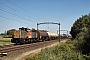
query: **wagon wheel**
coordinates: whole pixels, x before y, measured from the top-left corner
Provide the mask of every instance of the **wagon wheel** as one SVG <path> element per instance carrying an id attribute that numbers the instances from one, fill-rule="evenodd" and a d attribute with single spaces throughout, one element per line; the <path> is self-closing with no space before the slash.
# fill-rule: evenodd
<path id="1" fill-rule="evenodd" d="M 16 46 L 17 44 L 17 39 L 16 41 Z"/>
<path id="2" fill-rule="evenodd" d="M 45 40 L 43 36 L 42 41 L 44 41 Z"/>
<path id="3" fill-rule="evenodd" d="M 29 45 L 31 42 L 30 38 L 28 41 Z"/>

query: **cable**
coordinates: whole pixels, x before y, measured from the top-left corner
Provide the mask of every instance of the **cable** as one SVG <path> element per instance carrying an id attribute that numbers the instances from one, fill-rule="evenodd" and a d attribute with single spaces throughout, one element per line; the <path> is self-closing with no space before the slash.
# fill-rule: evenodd
<path id="1" fill-rule="evenodd" d="M 17 10 L 10 7 L 0 2 L 0 4 L 1 4 L 13 10 L 26 16 L 31 17 L 27 15 L 18 11 Z M 27 19 L 30 21 L 37 23 L 36 21 L 31 21 L 33 20 Z M 11 14 L 11 13 L 10 12 L 10 14 Z M 26 18 L 25 19 L 27 20 Z"/>
<path id="2" fill-rule="evenodd" d="M 30 21 L 30 20 L 23 17 L 15 14 L 16 13 L 12 13 L 2 9 L 0 9 L 0 11 L 2 11 L 9 14 L 16 16 L 20 18 L 22 18 Z M 4 18 L 16 21 L 13 19 L 8 18 L 4 17 L 2 18 Z M 17 21 L 17 22 L 21 22 L 19 21 Z M 31 21 L 34 22 L 36 21 Z M 0 6 L 0 8 L 1 8 L 1 7 Z M 2 16 L 1 15 L 1 17 L 2 17 Z M 26 24 L 27 24 L 27 23 L 26 22 Z"/>
<path id="3" fill-rule="evenodd" d="M 21 9 L 37 17 L 37 16 L 33 14 L 22 8 L 13 3 L 8 0 L 7 1 L 9 2 Z M 2 3 L 0 3 L 1 4 L 11 9 L 24 15 L 27 15 L 25 14 L 20 12 L 15 9 L 12 8 Z M 13 14 L 9 12 L 6 13 L 8 13 L 19 17 L 30 21 L 38 23 L 35 21 L 33 21 L 22 17 L 15 14 Z M 4 12 L 6 12 L 5 10 Z M 28 17 L 30 17 L 29 15 Z"/>
<path id="4" fill-rule="evenodd" d="M 12 8 L 0 2 L 0 4 L 4 5 L 4 6 L 8 7 L 8 8 L 13 10 L 26 16 L 26 14 L 20 12 L 15 9 Z M 36 22 L 36 23 L 38 22 L 30 20 L 28 21 Z M 12 15 L 16 15 L 14 14 L 16 13 L 12 14 Z M 29 19 L 24 18 L 27 20 Z M 5 10 L 4 12 L 6 12 Z M 10 12 L 9 14 L 11 14 Z M 28 17 L 30 17 L 29 15 Z M 7 13 L 8 13 L 8 12 L 7 11 Z M 38 21 L 38 20 L 37 19 L 37 21 Z"/>
<path id="5" fill-rule="evenodd" d="M 28 25 L 32 25 L 21 21 L 20 21 L 13 19 L 2 16 L 0 16 L 2 18 L 14 21 L 21 23 L 27 24 Z"/>
<path id="6" fill-rule="evenodd" d="M 19 8 L 28 13 L 32 14 L 32 15 L 42 19 L 42 18 L 38 16 L 37 16 L 34 14 L 26 10 L 19 6 L 14 3 L 10 2 L 12 1 L 7 0 L 8 2 Z M 42 21 L 44 20 L 40 20 Z"/>
<path id="7" fill-rule="evenodd" d="M 25 19 L 29 21 L 37 23 L 37 22 L 31 20 L 18 15 L 17 15 L 14 13 L 9 12 L 2 9 L 0 9 L 2 11 L 7 13 L 18 17 L 21 18 Z M 1 8 L 1 7 L 0 6 L 0 8 Z"/>
<path id="8" fill-rule="evenodd" d="M 16 20 L 12 19 L 2 16 L 0 16 L 0 17 L 11 20 L 16 21 L 21 23 L 28 24 L 28 23 L 23 22 Z"/>
<path id="9" fill-rule="evenodd" d="M 0 4 L 1 4 L 19 13 L 23 14 L 23 15 L 27 15 L 18 11 L 16 9 L 14 9 L 0 2 Z M 16 16 L 15 13 L 13 14 L 8 12 L 7 13 L 11 14 Z M 29 20 L 25 18 L 26 20 Z M 35 21 L 32 21 L 32 22 L 35 22 Z M 5 13 L 6 11 L 4 11 Z M 18 17 L 20 17 L 19 15 Z M 30 17 L 29 15 L 28 17 Z M 3 11 L 3 10 L 2 10 Z M 30 20 L 31 21 L 31 20 Z M 37 22 L 36 23 L 37 23 Z"/>

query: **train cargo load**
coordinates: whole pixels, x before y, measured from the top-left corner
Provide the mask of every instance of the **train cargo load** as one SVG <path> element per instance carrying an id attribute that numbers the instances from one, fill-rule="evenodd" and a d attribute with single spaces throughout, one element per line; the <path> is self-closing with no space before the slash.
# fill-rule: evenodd
<path id="1" fill-rule="evenodd" d="M 38 38 L 43 41 L 46 39 L 47 39 L 48 35 L 48 33 L 43 31 L 37 31 Z"/>
<path id="2" fill-rule="evenodd" d="M 47 32 L 48 34 L 49 39 L 54 40 L 54 39 L 58 38 L 58 34 L 54 33 Z"/>

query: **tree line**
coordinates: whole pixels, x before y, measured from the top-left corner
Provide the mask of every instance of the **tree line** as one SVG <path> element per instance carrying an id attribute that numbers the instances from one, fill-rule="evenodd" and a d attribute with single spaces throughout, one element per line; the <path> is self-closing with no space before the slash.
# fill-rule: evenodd
<path id="1" fill-rule="evenodd" d="M 78 51 L 79 50 L 84 54 L 90 54 L 90 12 L 89 14 L 83 15 L 81 16 L 83 17 L 80 17 L 76 20 L 71 28 L 70 34 L 72 35 L 72 40 L 77 40 L 77 42 L 75 46 L 77 46 Z"/>

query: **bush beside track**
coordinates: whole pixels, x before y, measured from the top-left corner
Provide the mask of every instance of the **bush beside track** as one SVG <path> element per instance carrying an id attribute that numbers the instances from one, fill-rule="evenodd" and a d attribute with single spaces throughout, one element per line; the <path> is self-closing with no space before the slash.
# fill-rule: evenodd
<path id="1" fill-rule="evenodd" d="M 27 60 L 90 60 L 90 56 L 84 55 L 80 52 L 82 51 L 76 50 L 76 48 L 73 43 L 75 43 L 75 41 L 69 40 L 68 41 L 64 43 L 60 43 L 59 45 L 49 48 L 42 49 L 41 52 L 34 56 L 26 59 Z"/>

